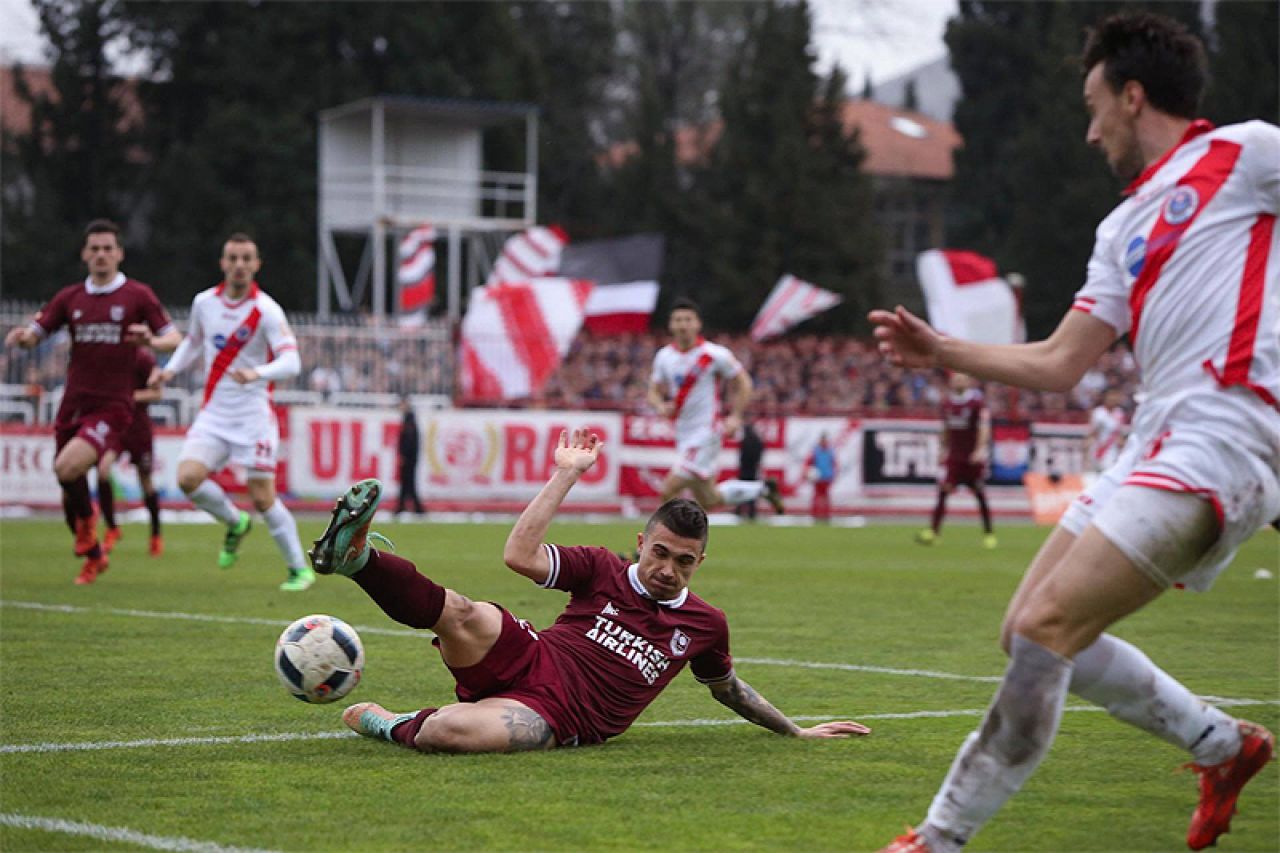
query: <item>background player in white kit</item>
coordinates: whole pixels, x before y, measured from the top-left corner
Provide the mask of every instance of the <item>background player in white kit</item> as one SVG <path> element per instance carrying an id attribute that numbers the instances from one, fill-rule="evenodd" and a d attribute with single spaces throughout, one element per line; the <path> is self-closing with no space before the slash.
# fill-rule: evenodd
<path id="1" fill-rule="evenodd" d="M 255 277 L 261 266 L 257 246 L 247 234 L 234 233 L 225 241 L 220 262 L 225 281 L 200 293 L 193 299 L 187 334 L 167 364 L 153 373 L 154 382 L 167 382 L 202 355 L 207 373 L 202 406 L 186 437 L 179 456 L 178 483 L 191 502 L 228 526 L 218 564 L 227 569 L 235 563 L 240 542 L 252 525 L 249 514 L 236 508 L 223 489 L 208 476 L 229 462 L 245 470 L 249 495 L 285 560 L 289 575 L 280 588 L 287 591 L 305 591 L 316 579 L 306 561 L 293 516 L 275 494 L 275 476 L 279 431 L 269 395 L 269 382 L 295 376 L 302 370 L 295 340 L 282 308 L 258 287 Z"/>
<path id="2" fill-rule="evenodd" d="M 647 399 L 658 413 L 674 421 L 677 459 L 663 483 L 661 500 L 665 503 L 688 488 L 706 511 L 724 505 L 734 506 L 764 497 L 779 514 L 784 511 L 776 481 L 769 479 L 762 481 L 727 480 L 717 485 L 718 460 L 724 437 L 737 434 L 752 393 L 752 380 L 729 349 L 701 338 L 702 323 L 697 305 L 688 299 L 678 299 L 672 307 L 668 325 L 673 341 L 656 352 Z M 729 383 L 730 414 L 721 421 L 719 386 L 722 379 Z"/>
<path id="3" fill-rule="evenodd" d="M 1011 662 L 980 728 L 967 738 L 922 823 L 885 849 L 899 853 L 957 851 L 1020 788 L 1046 754 L 1057 732 L 1068 690 L 1103 707 L 1112 715 L 1189 751 L 1200 778 L 1200 798 L 1185 839 L 1193 851 L 1212 845 L 1229 827 L 1241 789 L 1273 757 L 1274 737 L 1264 727 L 1234 719 L 1203 701 L 1132 646 L 1104 631 L 1175 585 L 1205 591 L 1243 542 L 1280 513 L 1280 236 L 1280 128 L 1257 121 L 1217 129 L 1194 118 L 1207 77 L 1204 46 L 1179 23 L 1150 13 L 1124 13 L 1105 19 L 1087 38 L 1083 61 L 1088 143 L 1102 149 L 1113 172 L 1130 183 L 1124 200 L 1099 226 L 1085 285 L 1056 331 L 1044 342 L 1008 346 L 977 345 L 942 336 L 904 309 L 871 312 L 882 352 L 905 366 L 943 366 L 1007 384 L 1067 391 L 1121 334 L 1128 334 L 1143 373 L 1143 397 L 1129 441 L 1116 463 L 1068 510 L 1029 568 L 1006 613 L 1002 639 Z M 1159 838 L 1134 841 L 1134 845 L 1166 846 Z"/>
<path id="4" fill-rule="evenodd" d="M 1123 393 L 1117 388 L 1108 388 L 1104 393 L 1102 403 L 1091 411 L 1089 431 L 1086 436 L 1086 457 L 1095 472 L 1102 472 L 1111 467 L 1117 461 L 1129 432 L 1129 417 L 1123 406 Z"/>

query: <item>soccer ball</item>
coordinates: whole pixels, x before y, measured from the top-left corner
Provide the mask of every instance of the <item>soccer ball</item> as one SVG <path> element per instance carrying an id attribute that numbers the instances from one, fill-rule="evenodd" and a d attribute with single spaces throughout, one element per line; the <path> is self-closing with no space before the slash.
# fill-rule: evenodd
<path id="1" fill-rule="evenodd" d="M 342 620 L 324 614 L 314 614 L 298 619 L 286 628 L 277 641 L 274 662 L 277 674 L 285 689 L 296 698 L 305 702 L 321 704 L 335 701 L 347 695 L 359 682 L 364 664 L 364 651 L 357 633 Z"/>

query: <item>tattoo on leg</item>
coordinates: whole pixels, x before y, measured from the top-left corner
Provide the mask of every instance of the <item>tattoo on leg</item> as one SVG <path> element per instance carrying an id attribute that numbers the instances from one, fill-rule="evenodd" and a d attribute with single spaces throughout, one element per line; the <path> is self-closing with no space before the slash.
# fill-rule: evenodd
<path id="1" fill-rule="evenodd" d="M 503 721 L 507 729 L 509 738 L 509 751 L 521 751 L 547 748 L 554 744 L 553 735 L 547 722 L 538 714 L 531 709 L 510 707 L 504 710 Z"/>

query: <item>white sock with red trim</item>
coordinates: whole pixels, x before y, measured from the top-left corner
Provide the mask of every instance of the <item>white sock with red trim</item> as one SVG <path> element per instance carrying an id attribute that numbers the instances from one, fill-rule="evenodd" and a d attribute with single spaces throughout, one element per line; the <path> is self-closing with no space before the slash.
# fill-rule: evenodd
<path id="1" fill-rule="evenodd" d="M 210 479 L 205 479 L 199 486 L 187 495 L 193 504 L 227 525 L 235 524 L 240 518 L 240 512 L 231 501 L 225 492 L 217 483 Z"/>
<path id="2" fill-rule="evenodd" d="M 262 514 L 270 533 L 278 548 L 286 560 L 288 568 L 304 568 L 308 566 L 299 538 L 296 521 L 284 504 L 277 498 L 274 504 Z"/>
<path id="3" fill-rule="evenodd" d="M 722 481 L 718 486 L 721 497 L 725 504 L 732 506 L 759 499 L 765 493 L 766 487 L 763 481 L 735 480 Z"/>
<path id="4" fill-rule="evenodd" d="M 1137 727 L 1190 752 L 1199 765 L 1212 766 L 1227 760 L 1240 751 L 1241 737 L 1235 719 L 1206 703 L 1158 667 L 1138 648 L 1111 635 L 1104 634 L 1077 656 L 1069 690 L 1074 694 L 1103 707 L 1114 717 Z"/>

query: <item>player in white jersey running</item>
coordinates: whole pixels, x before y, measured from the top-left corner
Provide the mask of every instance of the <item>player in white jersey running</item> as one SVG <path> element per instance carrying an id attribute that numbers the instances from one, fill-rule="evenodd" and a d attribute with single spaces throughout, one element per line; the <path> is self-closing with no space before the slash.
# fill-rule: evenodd
<path id="1" fill-rule="evenodd" d="M 1131 182 L 1125 199 L 1100 225 L 1085 285 L 1056 331 L 1044 342 L 1007 346 L 981 345 L 944 337 L 904 309 L 871 312 L 881 350 L 896 364 L 913 367 L 942 366 L 1012 385 L 1060 391 L 1069 390 L 1120 335 L 1128 333 L 1142 372 L 1143 394 L 1130 441 L 1116 462 L 1070 509 L 1032 562 L 1007 611 L 1002 640 L 1011 662 L 981 726 L 965 741 L 923 822 L 885 849 L 902 852 L 959 850 L 1018 789 L 1044 758 L 1056 734 L 1068 690 L 1107 709 L 1113 716 L 1187 750 L 1200 777 L 1200 799 L 1185 838 L 1190 849 L 1204 849 L 1227 831 L 1242 788 L 1274 755 L 1274 736 L 1261 726 L 1238 720 L 1207 704 L 1131 645 L 1104 631 L 1175 585 L 1204 591 L 1247 538 L 1280 513 L 1280 231 L 1280 128 L 1257 121 L 1217 129 L 1194 118 L 1207 75 L 1204 46 L 1179 23 L 1150 13 L 1123 13 L 1106 19 L 1088 35 L 1083 61 L 1088 143 L 1102 149 L 1114 173 Z M 1169 847 L 1168 837 L 1135 839 L 1134 845 Z"/>
<path id="2" fill-rule="evenodd" d="M 179 456 L 178 483 L 191 502 L 228 526 L 217 564 L 226 569 L 235 563 L 240 542 L 252 526 L 249 514 L 236 508 L 223 489 L 208 476 L 230 463 L 245 471 L 247 491 L 254 508 L 261 514 L 287 565 L 288 576 L 280 588 L 286 591 L 303 591 L 313 584 L 316 576 L 305 560 L 294 517 L 276 495 L 275 482 L 279 429 L 269 395 L 269 382 L 299 375 L 301 368 L 296 341 L 281 307 L 258 287 L 255 277 L 262 264 L 256 245 L 248 235 L 235 232 L 225 242 L 220 262 L 225 281 L 196 295 L 192 303 L 187 334 L 165 367 L 156 369 L 152 380 L 165 383 L 203 356 L 207 376 L 201 408 L 186 437 Z"/>
<path id="3" fill-rule="evenodd" d="M 743 416 L 752 394 L 752 380 L 729 349 L 701 338 L 702 325 L 698 305 L 687 299 L 678 299 L 672 307 L 667 326 L 674 340 L 655 354 L 647 400 L 658 413 L 674 420 L 677 459 L 663 483 L 661 499 L 665 503 L 688 488 L 706 511 L 723 505 L 734 506 L 764 498 L 781 514 L 783 506 L 776 482 L 770 478 L 762 481 L 727 480 L 717 485 L 718 461 L 724 437 L 734 435 L 741 429 Z M 721 420 L 720 383 L 726 379 L 730 387 L 730 415 Z"/>
<path id="4" fill-rule="evenodd" d="M 1109 388 L 1104 393 L 1102 403 L 1093 409 L 1090 415 L 1090 424 L 1086 439 L 1086 459 L 1095 472 L 1101 473 L 1114 465 L 1119 456 L 1129 432 L 1129 417 L 1122 404 L 1123 394 L 1119 389 Z"/>

